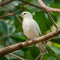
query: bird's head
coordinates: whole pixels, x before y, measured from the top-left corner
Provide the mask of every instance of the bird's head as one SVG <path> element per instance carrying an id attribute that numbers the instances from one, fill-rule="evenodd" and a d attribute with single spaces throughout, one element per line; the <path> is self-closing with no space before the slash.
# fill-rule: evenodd
<path id="1" fill-rule="evenodd" d="M 32 18 L 32 14 L 30 12 L 24 11 L 26 12 L 22 12 L 22 14 L 20 16 L 23 18 Z"/>

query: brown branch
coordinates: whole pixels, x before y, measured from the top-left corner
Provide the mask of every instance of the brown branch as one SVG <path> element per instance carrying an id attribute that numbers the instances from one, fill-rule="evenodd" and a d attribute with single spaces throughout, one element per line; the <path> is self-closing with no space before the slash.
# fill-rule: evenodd
<path id="1" fill-rule="evenodd" d="M 13 1 L 15 0 L 6 0 L 8 1 L 0 2 L 0 6 L 4 6 L 12 2 Z"/>
<path id="2" fill-rule="evenodd" d="M 60 29 L 59 28 L 57 25 L 49 12 L 49 9 L 51 10 L 51 8 L 48 8 L 43 2 L 42 0 L 38 0 L 38 2 L 39 2 L 41 7 L 45 10 L 47 14 L 50 18 L 51 21 L 54 25 L 56 29 Z"/>
<path id="3" fill-rule="evenodd" d="M 60 30 L 56 30 L 58 31 L 52 32 L 50 33 L 40 37 L 34 40 L 30 40 L 25 42 L 20 43 L 22 42 L 12 45 L 8 46 L 9 47 L 0 48 L 0 57 L 4 56 L 5 55 L 14 51 L 19 50 L 27 46 L 29 46 L 33 44 L 35 44 L 39 42 L 45 41 L 57 35 L 58 34 L 60 34 Z"/>
<path id="4" fill-rule="evenodd" d="M 57 9 L 57 8 L 52 8 L 45 5 L 41 0 L 38 0 L 40 4 L 41 3 L 41 6 L 40 7 L 36 5 L 25 1 L 25 0 L 18 0 L 31 6 L 33 6 L 35 7 L 43 10 L 47 10 L 48 12 L 60 12 L 60 9 Z M 41 1 L 41 2 L 40 2 Z"/>
<path id="5" fill-rule="evenodd" d="M 18 0 L 21 1 L 23 3 L 27 4 L 31 6 L 33 6 L 39 9 L 42 9 L 42 7 L 40 7 L 32 3 L 28 2 L 27 2 L 24 0 Z"/>
<path id="6" fill-rule="evenodd" d="M 40 7 L 34 4 L 27 2 L 23 0 L 18 0 L 20 1 L 27 4 L 31 6 L 33 6 L 39 9 L 45 10 L 45 8 L 48 12 L 52 12 L 50 11 L 55 12 L 60 12 L 60 9 L 47 7 L 44 3 L 43 6 Z M 2 18 L 16 14 L 15 13 L 14 11 L 13 13 L 9 13 L 5 15 L 1 16 L 0 17 L 1 18 Z M 2 5 L 5 5 L 9 3 L 7 2 L 3 3 L 0 3 L 0 7 Z M 13 0 L 12 1 L 10 0 L 11 3 Z M 39 0 L 37 1 L 41 2 Z M 42 3 L 43 3 L 43 2 L 42 1 Z M 44 8 L 44 6 L 45 6 L 45 7 Z M 18 13 L 18 12 L 17 11 L 17 13 Z M 9 1 L 9 0 L 8 0 L 8 1 Z"/>
<path id="7" fill-rule="evenodd" d="M 42 9 L 47 11 L 50 12 L 60 12 L 60 9 L 54 8 L 53 8 L 46 6 L 42 0 L 36 0 L 39 2 Z"/>
<path id="8" fill-rule="evenodd" d="M 0 18 L 4 18 L 5 17 L 14 15 L 21 11 L 22 10 L 19 10 L 11 13 L 5 14 L 7 15 L 0 16 Z"/>
<path id="9" fill-rule="evenodd" d="M 56 29 L 59 29 L 58 25 L 56 23 L 49 12 L 47 12 L 47 14 L 50 18 L 51 21 L 54 25 Z"/>
<path id="10" fill-rule="evenodd" d="M 47 6 L 42 2 L 39 1 L 41 0 L 37 0 L 42 4 L 41 7 L 38 6 L 34 4 L 27 2 L 24 0 L 18 0 L 20 1 L 27 4 L 31 6 L 33 6 L 37 8 L 42 9 L 44 10 L 45 9 L 49 11 L 50 12 L 60 12 L 60 9 L 54 8 L 49 7 Z M 0 6 L 3 6 L 8 4 L 13 1 L 15 0 L 7 0 L 6 2 L 0 3 Z M 42 7 L 42 5 L 43 5 L 43 6 Z M 44 6 L 44 9 L 43 8 Z"/>

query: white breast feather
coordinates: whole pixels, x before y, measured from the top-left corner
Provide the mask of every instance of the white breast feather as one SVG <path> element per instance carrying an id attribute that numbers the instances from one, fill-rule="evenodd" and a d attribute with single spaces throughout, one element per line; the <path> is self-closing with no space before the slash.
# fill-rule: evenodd
<path id="1" fill-rule="evenodd" d="M 35 38 L 39 37 L 39 36 L 41 33 L 38 25 L 35 20 L 25 19 L 24 21 L 23 19 L 23 23 L 22 28 L 23 26 L 23 31 L 27 38 L 31 39 L 35 39 Z"/>

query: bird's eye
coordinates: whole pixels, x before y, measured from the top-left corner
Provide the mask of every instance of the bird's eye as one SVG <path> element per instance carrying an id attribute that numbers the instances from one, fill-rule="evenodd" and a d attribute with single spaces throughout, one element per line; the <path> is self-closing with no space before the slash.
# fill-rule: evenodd
<path id="1" fill-rule="evenodd" d="M 26 15 L 26 13 L 23 14 Z"/>

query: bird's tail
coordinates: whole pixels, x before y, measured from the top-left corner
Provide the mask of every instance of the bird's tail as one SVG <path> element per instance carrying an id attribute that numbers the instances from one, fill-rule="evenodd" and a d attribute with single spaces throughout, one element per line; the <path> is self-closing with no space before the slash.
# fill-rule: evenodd
<path id="1" fill-rule="evenodd" d="M 46 47 L 43 43 L 44 42 L 39 42 L 41 43 L 38 43 L 39 48 L 41 53 L 44 54 L 48 54 Z"/>
<path id="2" fill-rule="evenodd" d="M 46 49 L 46 46 L 41 42 L 39 43 L 38 44 L 39 48 L 41 53 L 37 56 L 35 60 L 38 60 L 40 57 L 40 60 L 42 60 L 43 56 L 43 55 L 48 53 Z"/>

